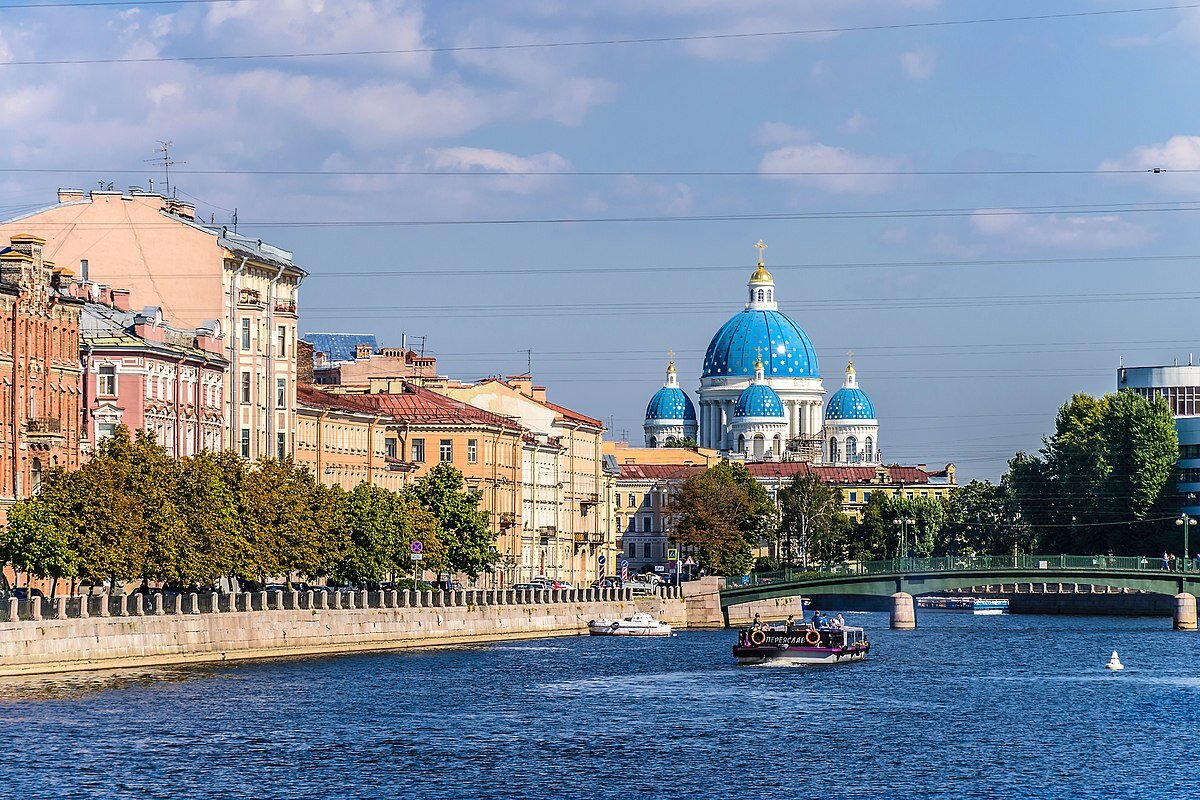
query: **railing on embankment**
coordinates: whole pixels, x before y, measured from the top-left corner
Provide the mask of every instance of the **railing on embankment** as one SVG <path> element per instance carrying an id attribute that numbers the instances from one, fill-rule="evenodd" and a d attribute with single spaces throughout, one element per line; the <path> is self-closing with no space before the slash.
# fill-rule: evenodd
<path id="1" fill-rule="evenodd" d="M 66 595 L 55 598 L 8 599 L 0 618 L 3 622 L 114 617 L 158 616 L 281 610 L 327 610 L 441 608 L 633 601 L 645 595 L 635 595 L 630 587 L 618 588 L 562 590 L 465 590 L 447 592 L 411 590 L 353 591 L 283 591 L 235 593 L 169 594 L 158 593 L 122 595 Z M 681 587 L 663 586 L 652 596 L 664 599 L 683 599 Z"/>
<path id="2" fill-rule="evenodd" d="M 725 579 L 725 587 L 732 588 L 798 582 L 836 577 L 848 577 L 917 574 L 1027 570 L 1031 572 L 1050 570 L 1076 570 L 1106 572 L 1143 572 L 1157 575 L 1200 574 L 1200 565 L 1196 560 L 1183 558 L 1171 560 L 1167 569 L 1163 568 L 1162 560 L 1140 556 L 1017 555 L 1013 556 L 954 556 L 923 558 L 903 557 L 878 561 L 815 564 L 810 567 L 757 572 Z"/>

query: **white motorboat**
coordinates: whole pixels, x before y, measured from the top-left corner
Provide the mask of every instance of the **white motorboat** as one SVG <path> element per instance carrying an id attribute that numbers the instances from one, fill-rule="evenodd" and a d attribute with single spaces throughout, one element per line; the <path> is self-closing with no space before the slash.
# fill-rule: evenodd
<path id="1" fill-rule="evenodd" d="M 588 625 L 589 635 L 618 636 L 668 636 L 672 633 L 670 624 L 658 621 L 650 613 L 638 612 L 628 617 L 613 620 L 602 618 L 589 621 Z"/>

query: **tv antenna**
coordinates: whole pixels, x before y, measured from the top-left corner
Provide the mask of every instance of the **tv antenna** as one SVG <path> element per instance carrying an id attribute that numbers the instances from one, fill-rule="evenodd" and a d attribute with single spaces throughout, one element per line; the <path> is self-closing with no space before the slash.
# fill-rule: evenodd
<path id="1" fill-rule="evenodd" d="M 172 193 L 169 174 L 169 169 L 173 166 L 186 164 L 188 162 L 178 162 L 171 159 L 169 151 L 173 145 L 173 141 L 161 141 L 160 139 L 158 148 L 160 155 L 154 158 L 145 160 L 144 163 L 152 163 L 161 166 L 164 171 L 164 179 L 166 197 L 170 197 Z"/>

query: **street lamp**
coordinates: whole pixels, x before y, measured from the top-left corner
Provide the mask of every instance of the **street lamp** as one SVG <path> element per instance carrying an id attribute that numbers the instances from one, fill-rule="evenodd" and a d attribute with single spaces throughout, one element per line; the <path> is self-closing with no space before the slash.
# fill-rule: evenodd
<path id="1" fill-rule="evenodd" d="M 906 517 L 899 520 L 902 527 L 902 541 L 903 557 L 907 559 L 909 555 L 908 544 L 908 525 L 915 525 L 917 521 L 910 517 Z"/>
<path id="2" fill-rule="evenodd" d="M 1197 520 L 1186 513 L 1181 513 L 1179 517 L 1175 520 L 1175 525 L 1183 527 L 1183 558 L 1176 563 L 1180 565 L 1180 569 L 1186 571 L 1189 560 L 1189 545 L 1188 543 L 1190 526 L 1195 525 Z"/>

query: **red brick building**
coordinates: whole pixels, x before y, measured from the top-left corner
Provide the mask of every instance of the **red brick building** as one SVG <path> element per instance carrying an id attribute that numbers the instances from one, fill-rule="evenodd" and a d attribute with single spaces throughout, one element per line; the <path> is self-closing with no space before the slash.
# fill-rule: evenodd
<path id="1" fill-rule="evenodd" d="M 10 246 L 0 246 L 0 514 L 17 499 L 30 496 L 40 484 L 43 473 L 54 467 L 77 468 L 80 462 L 82 385 L 79 355 L 79 325 L 84 302 L 73 296 L 70 271 L 62 270 L 43 258 L 43 240 L 30 236 L 12 236 Z"/>

